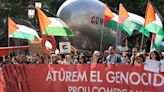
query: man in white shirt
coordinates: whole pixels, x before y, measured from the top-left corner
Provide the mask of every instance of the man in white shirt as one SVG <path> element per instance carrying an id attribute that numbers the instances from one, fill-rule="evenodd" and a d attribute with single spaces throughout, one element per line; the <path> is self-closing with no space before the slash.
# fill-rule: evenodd
<path id="1" fill-rule="evenodd" d="M 116 54 L 116 51 L 114 46 L 110 46 L 108 50 L 109 50 L 109 55 L 108 55 L 106 60 L 108 61 L 106 62 L 110 64 L 121 63 L 122 59 L 121 61 L 121 57 Z"/>

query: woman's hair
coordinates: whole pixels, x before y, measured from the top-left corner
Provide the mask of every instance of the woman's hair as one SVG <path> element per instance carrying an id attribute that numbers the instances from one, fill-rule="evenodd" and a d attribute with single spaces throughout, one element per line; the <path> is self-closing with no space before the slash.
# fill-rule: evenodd
<path id="1" fill-rule="evenodd" d="M 160 56 L 157 51 L 153 50 L 155 51 L 151 51 L 150 54 L 150 60 L 151 58 L 152 60 L 151 53 L 155 53 L 156 55 L 156 60 L 159 61 L 160 61 Z"/>
<path id="2" fill-rule="evenodd" d="M 84 55 L 80 55 L 82 56 L 79 56 L 79 60 L 80 62 L 80 58 L 83 58 L 83 63 L 87 63 L 86 57 Z M 78 63 L 82 64 L 81 63 L 81 62 Z"/>
<path id="3" fill-rule="evenodd" d="M 125 55 L 130 59 L 131 56 L 130 53 L 126 52 L 122 55 Z"/>
<path id="4" fill-rule="evenodd" d="M 140 57 L 144 60 L 142 61 L 145 62 L 145 58 L 147 58 L 142 54 L 144 53 L 137 53 L 133 61 L 132 62 L 132 66 L 134 66 L 135 62 L 138 57 Z"/>
<path id="5" fill-rule="evenodd" d="M 140 57 L 144 60 L 142 61 L 145 61 L 145 57 L 146 58 L 143 53 L 137 53 L 135 57 L 135 59 L 139 57 Z"/>

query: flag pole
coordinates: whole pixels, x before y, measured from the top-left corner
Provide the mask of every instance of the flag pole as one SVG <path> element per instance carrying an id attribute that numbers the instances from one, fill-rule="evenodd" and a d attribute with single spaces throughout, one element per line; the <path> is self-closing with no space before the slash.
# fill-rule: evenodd
<path id="1" fill-rule="evenodd" d="M 8 22 L 9 16 L 7 19 L 7 30 L 8 34 L 7 32 L 8 40 L 8 47 L 10 47 L 10 41 L 9 32 L 8 27 L 9 29 L 8 25 L 9 26 Z M 10 57 L 10 49 L 8 52 L 8 53 Z"/>
<path id="2" fill-rule="evenodd" d="M 121 37 L 121 35 L 119 31 L 120 21 L 120 3 L 119 5 L 119 9 L 118 16 L 119 14 L 118 21 L 116 31 L 116 41 L 115 46 L 116 48 L 119 44 L 119 41 Z"/>
<path id="3" fill-rule="evenodd" d="M 100 48 L 100 54 L 102 51 L 103 43 L 103 39 L 105 26 L 105 17 L 104 15 L 103 22 L 101 33 Z M 105 14 L 105 5 L 104 8 L 104 13 L 102 14 Z"/>
<path id="4" fill-rule="evenodd" d="M 142 50 L 143 44 L 144 34 L 142 33 L 141 43 L 140 50 Z"/>
<path id="5" fill-rule="evenodd" d="M 119 23 L 117 24 L 116 35 L 116 40 L 115 47 L 117 47 L 119 43 L 119 41 L 118 41 L 120 37 L 118 31 L 119 33 Z"/>
<path id="6" fill-rule="evenodd" d="M 8 47 L 10 47 L 10 39 L 8 34 Z M 9 58 L 10 56 L 10 50 L 8 50 Z"/>
<path id="7" fill-rule="evenodd" d="M 153 50 L 153 45 L 155 41 L 155 34 L 153 32 L 151 40 L 150 52 L 151 51 Z"/>
<path id="8" fill-rule="evenodd" d="M 103 17 L 103 24 L 101 32 L 101 36 L 100 45 L 100 52 L 102 52 L 102 49 L 103 45 L 102 47 L 103 43 L 102 45 L 103 41 L 104 31 L 105 28 L 104 19 Z"/>

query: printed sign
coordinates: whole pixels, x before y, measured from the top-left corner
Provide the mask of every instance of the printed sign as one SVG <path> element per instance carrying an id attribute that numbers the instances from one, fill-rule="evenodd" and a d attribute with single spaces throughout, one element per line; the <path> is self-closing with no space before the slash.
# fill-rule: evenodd
<path id="1" fill-rule="evenodd" d="M 71 53 L 71 49 L 70 42 L 59 42 L 59 45 L 60 53 Z"/>

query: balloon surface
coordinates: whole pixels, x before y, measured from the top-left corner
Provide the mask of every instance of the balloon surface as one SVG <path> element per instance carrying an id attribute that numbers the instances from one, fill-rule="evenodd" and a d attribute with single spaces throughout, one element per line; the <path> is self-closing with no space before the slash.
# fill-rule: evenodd
<path id="1" fill-rule="evenodd" d="M 101 37 L 102 32 L 104 31 L 103 36 L 103 49 L 107 49 L 110 45 L 115 45 L 116 33 L 116 32 L 109 28 L 105 27 L 103 31 L 103 26 L 104 8 L 104 3 L 103 3 L 98 0 L 68 0 L 62 4 L 59 9 L 57 13 L 57 16 L 61 18 L 73 31 L 74 33 L 74 37 L 70 38 L 69 39 L 72 45 L 79 49 L 86 50 L 99 50 L 100 47 Z"/>

